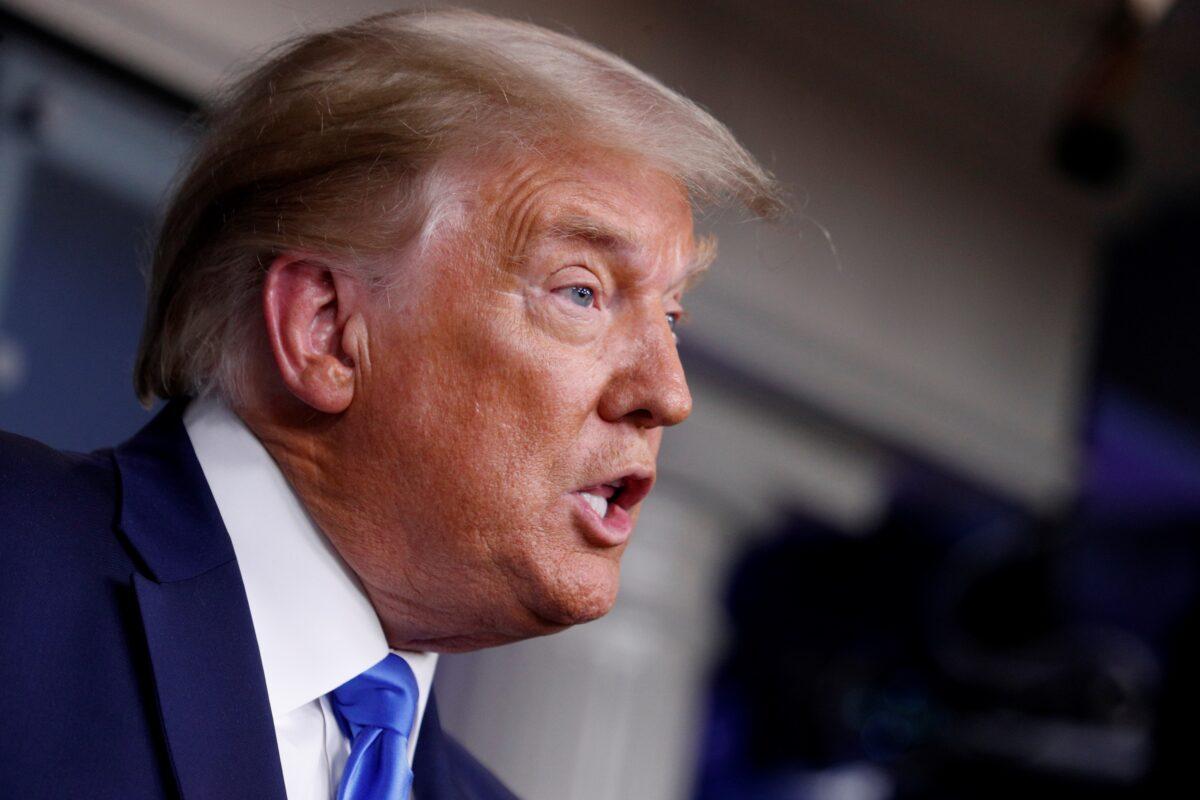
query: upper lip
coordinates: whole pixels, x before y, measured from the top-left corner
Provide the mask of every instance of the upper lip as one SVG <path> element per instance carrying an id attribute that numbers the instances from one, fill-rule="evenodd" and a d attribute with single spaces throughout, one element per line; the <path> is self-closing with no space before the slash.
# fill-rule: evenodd
<path id="1" fill-rule="evenodd" d="M 628 510 L 644 499 L 649 493 L 655 481 L 654 471 L 639 467 L 633 467 L 621 471 L 608 477 L 590 482 L 575 491 L 580 492 L 593 488 L 608 485 L 617 486 L 617 491 L 610 500 L 619 507 Z"/>

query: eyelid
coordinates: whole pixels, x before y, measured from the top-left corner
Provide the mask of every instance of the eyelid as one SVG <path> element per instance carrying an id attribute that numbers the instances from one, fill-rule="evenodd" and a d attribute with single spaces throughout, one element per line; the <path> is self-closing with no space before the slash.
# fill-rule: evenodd
<path id="1" fill-rule="evenodd" d="M 567 278 L 563 278 L 562 273 L 569 271 L 576 271 L 581 279 L 589 278 L 594 281 L 597 287 L 602 290 L 605 288 L 603 281 L 596 271 L 586 265 L 587 264 L 575 262 L 562 267 L 556 270 L 549 276 L 549 280 L 556 283 L 560 280 L 575 280 L 575 277 Z M 586 285 L 586 282 L 577 282 L 573 285 Z"/>

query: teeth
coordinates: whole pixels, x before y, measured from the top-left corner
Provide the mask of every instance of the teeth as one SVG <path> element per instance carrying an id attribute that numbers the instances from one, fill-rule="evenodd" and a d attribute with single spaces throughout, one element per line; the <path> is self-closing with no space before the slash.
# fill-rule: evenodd
<path id="1" fill-rule="evenodd" d="M 602 519 L 606 516 L 608 505 L 608 501 L 603 497 L 585 492 L 581 492 L 580 494 L 598 516 Z"/>

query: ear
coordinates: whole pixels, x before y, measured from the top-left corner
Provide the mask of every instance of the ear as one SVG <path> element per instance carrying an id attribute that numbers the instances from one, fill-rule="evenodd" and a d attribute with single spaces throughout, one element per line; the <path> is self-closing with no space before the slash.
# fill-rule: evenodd
<path id="1" fill-rule="evenodd" d="M 265 277 L 262 297 L 264 318 L 271 350 L 282 382 L 295 397 L 317 411 L 334 415 L 346 411 L 354 397 L 357 381 L 356 353 L 365 348 L 365 327 L 357 306 L 362 298 L 360 284 L 353 278 L 332 270 L 316 259 L 298 253 L 284 253 L 272 260 Z"/>

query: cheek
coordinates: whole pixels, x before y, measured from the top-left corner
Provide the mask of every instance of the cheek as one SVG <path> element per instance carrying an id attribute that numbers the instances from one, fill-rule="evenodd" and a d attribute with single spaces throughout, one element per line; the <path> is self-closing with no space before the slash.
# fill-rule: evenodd
<path id="1" fill-rule="evenodd" d="M 411 468 L 428 491 L 448 492 L 473 506 L 531 500 L 560 492 L 565 484 L 578 476 L 569 474 L 583 459 L 589 443 L 582 439 L 597 403 L 596 368 L 570 347 L 539 340 L 539 335 L 496 316 L 485 317 L 472 310 L 415 330 L 398 326 L 383 340 L 377 354 L 378 367 L 371 390 L 375 415 L 396 445 L 400 469 Z"/>
<path id="2" fill-rule="evenodd" d="M 411 522 L 444 530 L 448 526 L 476 531 L 492 549 L 503 548 L 512 556 L 545 547 L 554 536 L 561 538 L 563 493 L 578 487 L 584 463 L 605 444 L 596 411 L 603 378 L 600 367 L 588 348 L 555 339 L 532 323 L 522 298 L 453 291 L 437 303 L 421 303 L 441 312 L 425 316 L 418 326 L 397 322 L 387 330 L 374 354 L 377 365 L 370 391 L 376 418 L 392 443 L 391 461 L 399 482 L 389 488 L 396 512 Z"/>
<path id="3" fill-rule="evenodd" d="M 545 336 L 537 329 L 517 324 L 505 325 L 497 321 L 459 340 L 456 369 L 460 374 L 460 382 L 471 396 L 471 411 L 479 428 L 515 438 L 510 444 L 544 445 L 548 448 L 571 446 L 597 407 L 600 376 L 598 365 L 587 349 Z"/>

